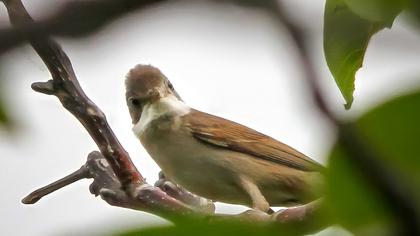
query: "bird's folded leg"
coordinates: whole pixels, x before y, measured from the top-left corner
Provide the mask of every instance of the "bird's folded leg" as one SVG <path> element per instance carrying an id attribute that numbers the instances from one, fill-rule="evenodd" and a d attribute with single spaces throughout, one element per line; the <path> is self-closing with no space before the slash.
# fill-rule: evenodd
<path id="1" fill-rule="evenodd" d="M 271 209 L 269 204 L 261 192 L 257 185 L 256 185 L 245 177 L 241 176 L 240 179 L 240 183 L 243 188 L 249 195 L 252 201 L 252 208 L 258 210 L 268 213 L 273 213 L 272 209 Z"/>

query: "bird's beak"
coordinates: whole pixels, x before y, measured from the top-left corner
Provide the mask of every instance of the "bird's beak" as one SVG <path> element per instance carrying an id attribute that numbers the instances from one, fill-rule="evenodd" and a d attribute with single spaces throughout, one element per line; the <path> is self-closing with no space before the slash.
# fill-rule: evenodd
<path id="1" fill-rule="evenodd" d="M 133 125 L 138 123 L 140 119 L 142 112 L 141 110 L 136 110 L 134 111 L 130 111 L 130 115 L 132 119 L 132 123 Z"/>

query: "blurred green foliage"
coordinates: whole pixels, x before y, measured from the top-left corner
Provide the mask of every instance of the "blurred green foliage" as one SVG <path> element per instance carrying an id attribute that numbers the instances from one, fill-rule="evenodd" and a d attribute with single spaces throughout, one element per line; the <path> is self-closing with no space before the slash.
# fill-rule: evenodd
<path id="1" fill-rule="evenodd" d="M 351 160 L 351 157 L 337 145 L 332 152 L 329 161 L 329 169 L 327 181 L 328 185 L 326 200 L 328 206 L 328 210 L 331 215 L 330 217 L 341 225 L 354 232 L 358 232 L 366 230 L 379 224 L 387 225 L 392 221 L 391 214 L 381 195 L 376 191 L 374 187 L 367 183 L 364 174 L 354 164 Z"/>
<path id="2" fill-rule="evenodd" d="M 408 12 L 413 16 L 414 16 L 415 21 L 416 19 L 418 29 L 420 29 L 420 1 L 416 0 L 412 0 L 408 2 L 407 5 Z"/>
<path id="3" fill-rule="evenodd" d="M 0 126 L 6 126 L 6 127 L 11 125 L 12 121 L 7 110 L 7 105 L 4 100 L 4 95 L 3 90 L 4 92 L 4 88 L 2 85 L 4 81 L 1 81 L 1 76 L 0 79 Z"/>
<path id="4" fill-rule="evenodd" d="M 7 124 L 11 121 L 10 120 L 7 114 L 5 104 L 3 101 L 2 97 L 0 95 L 0 124 L 3 125 Z"/>
<path id="5" fill-rule="evenodd" d="M 408 95 L 402 96 L 392 100 L 371 110 L 354 122 L 358 131 L 364 139 L 363 141 L 381 158 L 381 162 L 394 173 L 397 182 L 416 199 L 418 199 L 418 206 L 420 210 L 420 155 L 418 149 L 420 145 L 420 97 L 420 90 Z M 352 162 L 352 158 L 340 145 L 340 141 L 338 140 L 330 155 L 328 167 L 328 180 L 327 201 L 333 218 L 342 225 L 355 232 L 377 229 L 374 235 L 381 235 L 385 232 L 392 232 L 393 222 L 392 215 L 380 195 L 376 192 L 375 187 L 368 184 L 362 172 Z"/>
<path id="6" fill-rule="evenodd" d="M 191 219 L 190 221 L 186 221 L 175 226 L 162 226 L 158 227 L 144 228 L 123 233 L 116 235 L 121 236 L 154 236 L 158 235 L 173 236 L 186 236 L 190 235 L 211 236 L 234 235 L 249 236 L 253 236 L 257 235 L 261 236 L 268 235 L 299 235 L 296 231 L 289 228 L 280 227 L 272 225 L 247 224 L 236 221 L 231 221 L 215 222 L 210 224 L 200 221 Z"/>

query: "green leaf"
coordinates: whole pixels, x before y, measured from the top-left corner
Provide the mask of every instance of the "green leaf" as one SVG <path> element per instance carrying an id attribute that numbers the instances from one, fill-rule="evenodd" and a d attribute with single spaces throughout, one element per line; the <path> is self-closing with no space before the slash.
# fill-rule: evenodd
<path id="1" fill-rule="evenodd" d="M 380 224 L 386 225 L 386 222 L 391 222 L 389 210 L 383 199 L 375 189 L 367 183 L 362 172 L 351 162 L 351 157 L 338 145 L 336 145 L 330 155 L 328 166 L 329 170 L 327 176 L 327 196 L 326 201 L 329 206 L 329 210 L 332 215 L 331 217 L 337 222 L 351 231 L 355 232 L 368 229 L 373 226 Z"/>
<path id="2" fill-rule="evenodd" d="M 354 122 L 356 129 L 364 139 L 363 140 L 377 155 L 386 168 L 392 171 L 397 180 L 414 199 L 418 199 L 417 206 L 420 210 L 420 153 L 418 147 L 420 147 L 420 90 L 408 95 L 402 96 L 377 107 L 367 113 Z M 336 220 L 344 226 L 353 231 L 370 228 L 385 230 L 391 229 L 393 220 L 388 207 L 374 186 L 367 183 L 362 172 L 352 163 L 352 158 L 340 145 L 339 139 L 329 157 L 329 165 L 327 177 L 327 202 L 331 213 Z M 371 235 L 384 235 L 376 233 Z"/>
<path id="3" fill-rule="evenodd" d="M 395 18 L 402 10 L 406 4 L 406 0 L 344 0 L 347 6 L 355 13 L 361 17 L 372 22 L 380 22 L 384 23 L 387 27 L 391 27 L 393 22 Z"/>
<path id="4" fill-rule="evenodd" d="M 0 97 L 0 124 L 4 125 L 9 123 L 10 121 L 10 120 L 7 114 L 4 103 Z"/>
<path id="5" fill-rule="evenodd" d="M 12 123 L 11 117 L 9 116 L 7 104 L 4 98 L 5 98 L 5 93 L 4 95 L 5 87 L 4 88 L 5 80 L 3 64 L 1 62 L 3 62 L 3 60 L 1 57 L 0 60 L 0 128 L 4 127 L 9 128 L 11 127 Z"/>
<path id="6" fill-rule="evenodd" d="M 354 84 L 356 71 L 362 66 L 364 55 L 370 39 L 374 34 L 389 24 L 384 22 L 372 22 L 362 18 L 349 9 L 344 0 L 327 0 L 326 3 L 324 17 L 324 52 L 327 64 L 347 104 L 345 105 L 346 109 L 350 108 L 353 101 Z"/>
<path id="7" fill-rule="evenodd" d="M 325 225 L 324 219 L 321 213 L 314 222 L 297 221 L 279 224 L 275 223 L 260 222 L 257 220 L 254 222 L 245 221 L 238 219 L 228 217 L 226 218 L 213 219 L 209 221 L 201 217 L 197 218 L 184 218 L 176 221 L 177 225 L 162 226 L 136 229 L 115 234 L 113 235 L 126 236 L 134 236 L 138 235 L 145 236 L 152 236 L 156 235 L 169 236 L 198 236 L 196 235 L 205 236 L 240 235 L 243 236 L 263 236 L 286 235 L 290 236 L 297 235 L 307 235 L 310 233 L 315 233 L 320 230 L 318 223 L 322 222 L 321 225 Z"/>
<path id="8" fill-rule="evenodd" d="M 0 81 L 0 126 L 2 125 L 7 127 L 11 127 L 10 126 L 12 122 L 9 115 L 7 111 L 7 107 L 5 102 L 4 99 L 4 93 L 2 92 L 3 90 L 2 81 Z"/>

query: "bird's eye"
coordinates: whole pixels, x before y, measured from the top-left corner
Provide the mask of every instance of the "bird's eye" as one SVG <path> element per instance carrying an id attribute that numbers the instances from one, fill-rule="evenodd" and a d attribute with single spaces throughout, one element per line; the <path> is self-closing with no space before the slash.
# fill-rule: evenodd
<path id="1" fill-rule="evenodd" d="M 129 103 L 134 106 L 137 107 L 141 105 L 141 103 L 139 99 L 133 98 L 129 98 Z"/>
<path id="2" fill-rule="evenodd" d="M 172 91 L 174 89 L 173 84 L 172 86 L 171 82 L 167 81 L 168 88 L 169 87 Z"/>

